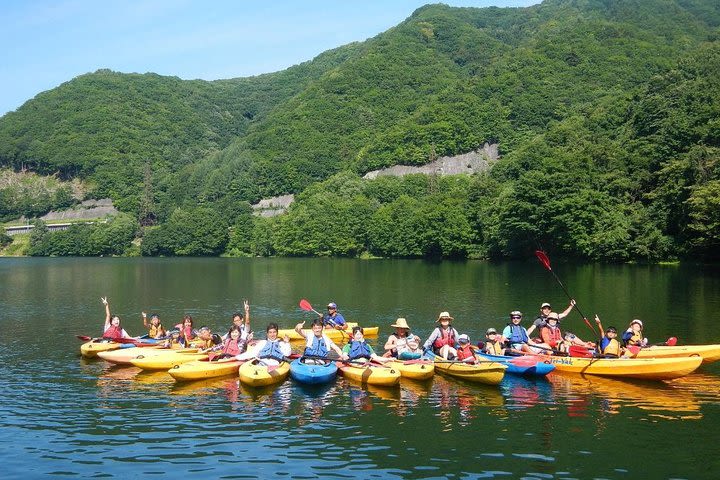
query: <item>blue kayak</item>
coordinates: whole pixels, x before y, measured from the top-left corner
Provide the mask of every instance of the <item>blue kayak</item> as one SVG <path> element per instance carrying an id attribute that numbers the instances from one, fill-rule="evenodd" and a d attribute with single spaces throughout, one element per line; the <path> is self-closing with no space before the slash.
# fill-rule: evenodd
<path id="1" fill-rule="evenodd" d="M 493 355 L 482 353 L 477 354 L 484 359 L 493 361 L 504 364 L 508 367 L 506 371 L 507 374 L 530 376 L 545 376 L 556 368 L 554 365 L 543 360 L 531 361 L 535 358 L 527 356 L 511 356 Z"/>
<path id="2" fill-rule="evenodd" d="M 308 384 L 323 384 L 333 381 L 336 377 L 338 368 L 335 362 L 329 361 L 324 364 L 319 364 L 305 363 L 305 356 L 291 362 L 290 367 L 290 374 L 292 378 L 301 383 Z"/>

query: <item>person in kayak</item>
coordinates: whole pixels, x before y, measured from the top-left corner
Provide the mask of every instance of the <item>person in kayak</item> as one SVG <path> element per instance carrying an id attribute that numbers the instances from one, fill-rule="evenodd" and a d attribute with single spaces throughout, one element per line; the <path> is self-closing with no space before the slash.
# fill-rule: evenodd
<path id="1" fill-rule="evenodd" d="M 240 327 L 241 336 L 241 340 L 248 343 L 252 340 L 252 331 L 250 325 L 250 309 L 248 300 L 244 300 L 244 315 L 238 312 L 233 313 L 232 318 L 232 326 Z M 232 328 L 222 337 L 224 341 L 227 339 Z"/>
<path id="2" fill-rule="evenodd" d="M 643 322 L 638 319 L 633 319 L 630 324 L 627 330 L 623 333 L 622 340 L 625 346 L 635 346 L 642 347 L 646 346 L 648 342 L 647 338 L 643 337 Z"/>
<path id="3" fill-rule="evenodd" d="M 184 346 L 189 346 L 190 342 L 194 340 L 197 336 L 197 331 L 193 327 L 193 319 L 191 315 L 184 315 L 182 324 L 177 325 L 176 328 L 179 328 L 180 332 L 180 343 Z"/>
<path id="4" fill-rule="evenodd" d="M 219 359 L 234 357 L 243 353 L 247 350 L 247 344 L 241 339 L 242 332 L 242 328 L 234 324 L 229 330 L 222 344 L 222 349 L 218 355 Z"/>
<path id="5" fill-rule="evenodd" d="M 528 345 L 530 338 L 527 330 L 520 325 L 523 317 L 521 311 L 512 311 L 510 314 L 510 321 L 504 329 L 502 334 L 503 340 L 511 349 L 526 353 L 541 353 L 543 349 L 547 349 L 551 348 L 547 344 L 541 343 L 536 343 L 532 345 Z"/>
<path id="6" fill-rule="evenodd" d="M 450 325 L 453 320 L 448 311 L 442 311 L 435 322 L 441 324 L 435 328 L 423 345 L 423 350 L 428 351 L 431 347 L 434 353 L 446 359 L 454 359 L 457 354 L 455 347 L 459 333 Z"/>
<path id="7" fill-rule="evenodd" d="M 627 356 L 626 352 L 620 344 L 617 338 L 617 329 L 610 325 L 605 332 L 604 336 L 599 343 L 598 348 L 599 353 L 608 357 L 614 357 Z M 600 331 L 603 331 L 603 327 L 600 319 L 598 315 L 595 315 L 595 321 Z"/>
<path id="8" fill-rule="evenodd" d="M 325 326 L 327 326 L 340 329 L 344 329 L 346 326 L 346 322 L 342 314 L 337 311 L 337 306 L 335 302 L 330 302 L 327 306 L 328 312 L 321 317 Z"/>
<path id="9" fill-rule="evenodd" d="M 458 337 L 458 345 L 456 349 L 457 355 L 457 360 L 461 361 L 465 363 L 472 364 L 476 363 L 477 359 L 469 338 L 468 334 L 460 334 Z"/>
<path id="10" fill-rule="evenodd" d="M 312 328 L 312 335 L 306 334 L 303 329 L 305 322 L 298 323 L 295 327 L 295 331 L 306 340 L 306 346 L 303 355 L 317 358 L 306 358 L 304 363 L 311 364 L 322 364 L 326 363 L 322 359 L 327 358 L 330 351 L 334 351 L 342 360 L 347 360 L 347 356 L 343 354 L 342 350 L 324 333 L 324 324 L 322 319 L 318 318 L 313 321 Z"/>
<path id="11" fill-rule="evenodd" d="M 167 339 L 163 342 L 162 347 L 165 348 L 181 348 L 183 345 L 181 341 L 180 329 L 174 329 L 167 332 Z"/>
<path id="12" fill-rule="evenodd" d="M 378 356 L 374 351 L 372 347 L 365 342 L 363 331 L 361 327 L 357 326 L 352 329 L 352 339 L 343 347 L 342 352 L 350 362 L 363 362 L 367 363 L 371 360 L 382 363 L 384 363 L 392 360 L 393 359 Z"/>
<path id="13" fill-rule="evenodd" d="M 575 345 L 587 348 L 594 348 L 595 344 L 584 341 L 571 332 L 567 332 L 563 335 L 559 325 L 560 321 L 559 316 L 556 312 L 551 312 L 546 320 L 546 325 L 541 328 L 541 336 L 543 343 L 551 348 L 559 351 L 563 353 L 568 353 L 570 346 Z"/>
<path id="14" fill-rule="evenodd" d="M 410 328 L 405 318 L 399 318 L 391 326 L 395 328 L 395 332 L 390 335 L 384 347 L 385 351 L 384 357 L 394 357 L 403 360 L 419 359 L 422 355 L 422 351 L 420 348 L 420 338 L 416 335 L 410 333 Z"/>
<path id="15" fill-rule="evenodd" d="M 147 315 L 146 311 L 141 313 L 144 327 L 148 330 L 148 336 L 153 339 L 162 338 L 166 336 L 166 332 L 162 325 L 158 314 L 156 313 L 151 314 L 150 319 L 149 324 L 147 320 Z"/>
<path id="16" fill-rule="evenodd" d="M 213 334 L 210 328 L 206 326 L 202 326 L 198 331 L 197 338 L 191 343 L 195 346 L 200 349 L 200 352 L 204 353 L 209 352 L 217 348 L 215 347 L 223 343 L 219 335 Z"/>
<path id="17" fill-rule="evenodd" d="M 122 328 L 119 316 L 115 315 L 111 315 L 109 304 L 106 297 L 101 297 L 101 300 L 105 307 L 106 314 L 105 318 L 103 334 L 103 338 L 108 339 L 117 340 L 123 338 L 131 338 L 129 334 Z"/>
<path id="18" fill-rule="evenodd" d="M 486 336 L 486 340 L 483 347 L 484 352 L 491 355 L 505 355 L 506 350 L 502 341 L 502 337 L 500 336 L 495 328 L 488 328 L 485 335 Z"/>
<path id="19" fill-rule="evenodd" d="M 257 353 L 255 358 L 265 365 L 270 366 L 277 366 L 289 356 L 292 352 L 289 338 L 287 335 L 282 339 L 278 338 L 278 325 L 275 323 L 269 323 L 266 329 L 266 340 L 261 340 L 257 346 Z"/>
<path id="20" fill-rule="evenodd" d="M 540 313 L 535 319 L 532 325 L 527 329 L 528 335 L 532 335 L 536 329 L 539 336 L 541 333 L 541 328 L 545 326 L 547 318 L 552 312 L 552 308 L 550 304 L 546 302 L 541 304 Z M 559 319 L 563 319 L 569 314 L 576 303 L 574 299 L 571 299 L 568 307 L 562 312 L 557 314 Z"/>

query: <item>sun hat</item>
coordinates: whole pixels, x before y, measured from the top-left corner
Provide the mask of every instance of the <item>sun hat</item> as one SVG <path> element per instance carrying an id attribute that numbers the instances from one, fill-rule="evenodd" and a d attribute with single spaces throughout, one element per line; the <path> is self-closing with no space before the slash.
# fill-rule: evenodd
<path id="1" fill-rule="evenodd" d="M 462 334 L 458 336 L 458 342 L 463 343 L 468 343 L 470 340 L 468 335 L 466 334 Z"/>
<path id="2" fill-rule="evenodd" d="M 454 318 L 450 316 L 449 312 L 445 311 L 444 311 L 440 313 L 436 322 L 438 322 L 442 319 L 445 318 L 450 320 L 454 320 Z"/>
<path id="3" fill-rule="evenodd" d="M 396 320 L 394 324 L 390 326 L 396 328 L 410 329 L 409 325 L 407 323 L 406 319 L 401 317 Z"/>
<path id="4" fill-rule="evenodd" d="M 336 303 L 332 302 L 330 302 L 327 306 L 327 308 L 337 309 L 337 307 Z"/>
<path id="5" fill-rule="evenodd" d="M 541 304 L 541 309 L 544 308 L 551 308 L 551 305 L 548 303 L 546 302 Z"/>
<path id="6" fill-rule="evenodd" d="M 560 320 L 558 313 L 552 312 L 547 316 L 546 320 L 551 320 L 551 319 L 555 320 L 559 322 Z"/>
<path id="7" fill-rule="evenodd" d="M 637 319 L 633 319 L 630 323 L 631 326 L 633 323 L 637 323 L 642 329 L 643 327 L 643 322 L 641 320 Z"/>
<path id="8" fill-rule="evenodd" d="M 495 334 L 497 334 L 498 333 L 496 329 L 494 328 L 488 328 L 486 331 L 486 335 Z"/>

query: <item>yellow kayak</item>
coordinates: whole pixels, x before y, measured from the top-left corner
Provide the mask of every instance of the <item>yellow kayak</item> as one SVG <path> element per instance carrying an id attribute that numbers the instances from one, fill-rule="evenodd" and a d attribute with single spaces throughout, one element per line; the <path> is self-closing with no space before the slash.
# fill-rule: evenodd
<path id="1" fill-rule="evenodd" d="M 700 356 L 706 364 L 720 360 L 720 344 L 713 344 L 709 345 L 695 345 L 671 346 L 657 345 L 641 348 L 633 358 L 669 358 L 695 356 Z"/>
<path id="2" fill-rule="evenodd" d="M 287 362 L 282 362 L 276 367 L 269 367 L 263 364 L 261 360 L 252 360 L 242 364 L 238 370 L 238 374 L 241 382 L 252 387 L 262 387 L 266 385 L 273 385 L 281 382 L 287 378 L 290 373 L 290 364 Z"/>
<path id="3" fill-rule="evenodd" d="M 401 374 L 399 370 L 391 366 L 382 366 L 370 364 L 368 365 L 356 365 L 338 361 L 336 363 L 341 374 L 345 377 L 364 384 L 380 386 L 395 386 L 399 384 Z"/>
<path id="4" fill-rule="evenodd" d="M 139 355 L 150 355 L 157 351 L 162 351 L 161 346 L 157 345 L 155 346 L 120 348 L 118 349 L 103 351 L 97 353 L 98 357 L 111 363 L 120 364 L 125 364 L 130 365 L 132 359 L 136 358 Z"/>
<path id="5" fill-rule="evenodd" d="M 105 339 L 93 339 L 81 345 L 80 350 L 82 356 L 88 358 L 92 358 L 97 356 L 98 352 L 120 349 L 123 344 L 111 340 Z"/>
<path id="6" fill-rule="evenodd" d="M 130 360 L 131 364 L 144 370 L 168 370 L 176 365 L 186 363 L 191 361 L 203 359 L 209 356 L 205 353 L 198 353 L 196 348 L 188 350 L 154 350 L 149 355 L 142 354 Z"/>
<path id="7" fill-rule="evenodd" d="M 387 364 L 398 370 L 403 378 L 418 380 L 426 380 L 431 378 L 434 376 L 435 366 L 432 361 L 419 359 L 421 360 L 414 360 L 406 361 L 396 360 Z"/>
<path id="8" fill-rule="evenodd" d="M 337 343 L 348 340 L 352 334 L 352 328 L 359 324 L 350 321 L 342 331 L 331 327 L 326 327 L 324 332 L 332 341 Z M 282 329 L 278 331 L 278 337 L 283 338 L 286 334 L 291 341 L 304 341 L 305 339 L 293 329 Z M 363 327 L 363 333 L 365 337 L 377 337 L 378 335 L 379 327 Z M 313 335 L 312 329 L 303 329 L 303 332 L 307 335 Z"/>
<path id="9" fill-rule="evenodd" d="M 230 361 L 219 361 L 195 360 L 185 363 L 175 365 L 167 371 L 176 380 L 195 380 L 212 378 L 230 375 L 237 375 L 239 366 L 245 362 L 234 359 Z"/>
<path id="10" fill-rule="evenodd" d="M 436 370 L 447 375 L 467 381 L 492 385 L 496 385 L 500 383 L 504 377 L 507 366 L 496 362 L 485 362 L 472 364 L 456 361 L 448 361 L 436 355 L 434 358 Z"/>
<path id="11" fill-rule="evenodd" d="M 701 365 L 703 358 L 699 356 L 691 357 L 665 358 L 592 358 L 549 356 L 547 358 L 556 368 L 557 372 L 569 372 L 583 374 L 609 376 L 619 378 L 634 378 L 652 380 L 665 380 L 677 378 L 687 375 L 695 370 Z"/>

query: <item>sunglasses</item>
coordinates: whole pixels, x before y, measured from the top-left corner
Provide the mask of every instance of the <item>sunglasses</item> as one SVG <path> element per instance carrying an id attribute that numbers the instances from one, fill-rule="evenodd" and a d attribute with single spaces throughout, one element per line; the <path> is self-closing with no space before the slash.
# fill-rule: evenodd
<path id="1" fill-rule="evenodd" d="M 521 316 L 511 316 L 511 319 L 520 319 L 523 317 Z"/>

